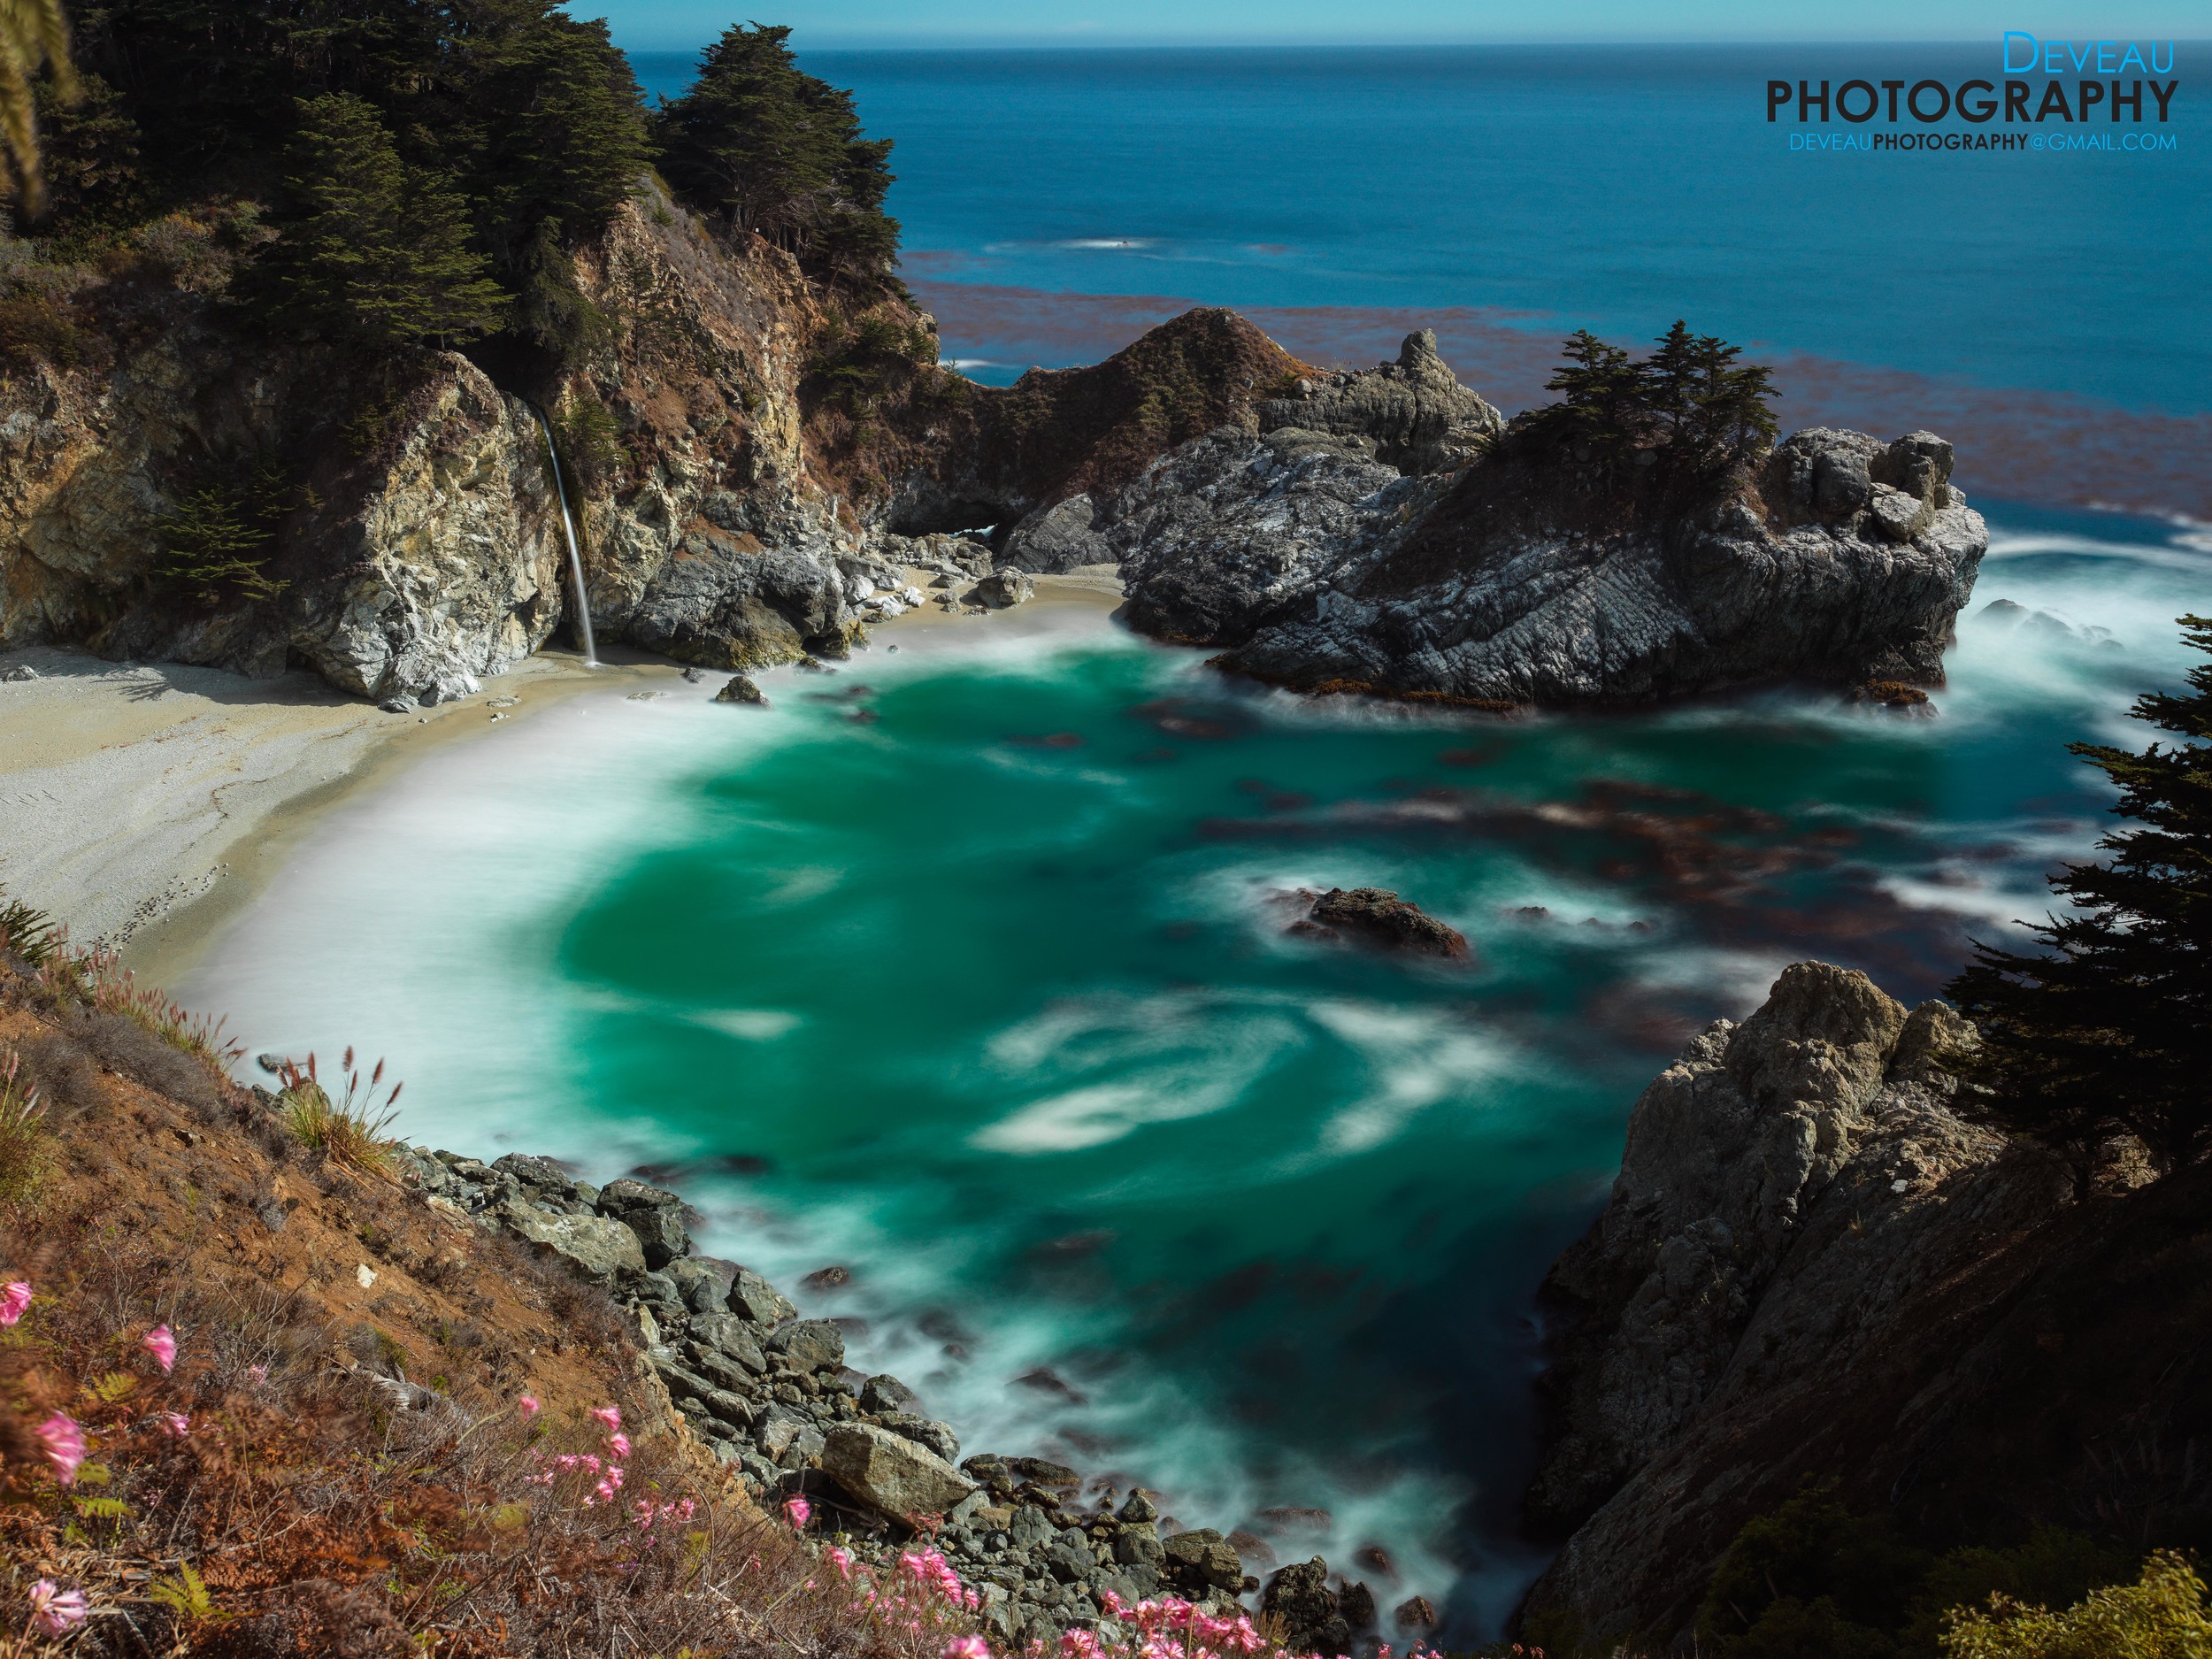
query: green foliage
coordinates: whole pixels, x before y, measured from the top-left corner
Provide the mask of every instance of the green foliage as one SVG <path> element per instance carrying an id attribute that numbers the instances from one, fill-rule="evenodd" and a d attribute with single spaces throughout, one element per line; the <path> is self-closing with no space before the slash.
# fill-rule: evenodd
<path id="1" fill-rule="evenodd" d="M 207 611 L 273 599 L 287 584 L 268 575 L 266 568 L 278 523 L 290 503 L 285 473 L 273 464 L 263 462 L 239 481 L 210 481 L 181 493 L 173 510 L 154 525 L 158 549 L 148 575 L 154 589 L 186 604 Z"/>
<path id="2" fill-rule="evenodd" d="M 2131 710 L 2137 719 L 2193 741 L 2153 744 L 2139 754 L 2101 744 L 2071 744 L 2070 751 L 2105 772 L 2120 791 L 2113 811 L 2136 825 L 2101 838 L 2107 863 L 2069 865 L 2050 885 L 2075 908 L 2032 929 L 2045 952 L 2022 955 L 1977 943 L 1975 962 L 1947 987 L 1947 995 L 1979 1028 L 1980 1048 L 1960 1067 L 1978 1087 L 1962 1104 L 2005 1133 L 2046 1146 L 2071 1162 L 2084 1194 L 2102 1151 L 2123 1136 L 2139 1141 L 2162 1171 L 2177 1168 L 2212 1151 L 2212 664 L 2188 671 L 2189 693 L 2145 695 Z M 2193 615 L 2179 619 L 2190 646 L 2212 655 L 2212 619 Z"/>
<path id="3" fill-rule="evenodd" d="M 682 97 L 664 103 L 651 123 L 664 174 L 693 207 L 793 252 L 810 276 L 859 295 L 888 290 L 898 226 L 881 211 L 892 177 L 887 165 L 891 142 L 864 140 L 850 95 L 799 70 L 787 46 L 788 27 L 732 27 L 702 57 L 697 81 Z"/>
<path id="4" fill-rule="evenodd" d="M 266 266 L 278 314 L 307 329 L 350 335 L 377 347 L 405 342 L 457 344 L 493 331 L 503 319 L 507 297 L 486 274 L 489 263 L 469 245 L 469 228 L 462 200 L 434 174 L 403 163 L 392 137 L 366 101 L 345 93 L 302 101 L 286 185 L 289 201 Z"/>
<path id="5" fill-rule="evenodd" d="M 807 375 L 822 401 L 836 404 L 856 416 L 866 411 L 894 386 L 915 379 L 918 369 L 935 369 L 938 341 L 921 323 L 906 324 L 877 310 L 849 320 L 833 313 L 827 326 L 817 339 L 807 364 Z"/>
<path id="6" fill-rule="evenodd" d="M 38 86 L 38 118 L 42 137 L 47 197 L 45 215 L 37 227 L 42 235 L 81 235 L 123 228 L 137 219 L 145 203 L 139 132 L 120 94 L 103 78 L 88 73 L 81 79 L 81 96 L 73 101 L 62 97 L 49 81 Z"/>
<path id="7" fill-rule="evenodd" d="M 2181 1555 L 2163 1552 L 2152 1555 L 2137 1583 L 2100 1589 L 2062 1613 L 1997 1597 L 1986 1611 L 1961 1610 L 1940 1639 L 1943 1659 L 2202 1659 L 2212 1653 L 2212 1617 L 2208 1617 L 2203 1581 Z"/>
<path id="8" fill-rule="evenodd" d="M 2039 1605 L 2065 1606 L 2131 1572 L 2132 1559 L 2077 1533 L 2046 1526 L 2015 1548 L 1965 1548 L 1939 1556 L 1904 1540 L 1886 1517 L 1854 1515 L 1823 1490 L 1810 1490 L 1745 1525 L 1718 1564 L 1698 1617 L 1700 1648 L 1719 1659 L 1938 1659 L 1942 1632 L 1957 1609 L 2000 1595 Z"/>
<path id="9" fill-rule="evenodd" d="M 0 949 L 17 956 L 35 971 L 47 966 L 62 946 L 60 931 L 49 914 L 18 900 L 0 900 Z"/>
<path id="10" fill-rule="evenodd" d="M 58 0 L 11 0 L 0 12 L 0 185 L 34 218 L 44 209 L 45 185 L 37 127 L 37 96 L 33 81 L 42 69 L 50 69 L 50 87 L 62 102 L 73 101 L 79 88 L 70 52 L 69 26 Z"/>
<path id="11" fill-rule="evenodd" d="M 208 1586 L 189 1562 L 181 1562 L 176 1575 L 154 1577 L 147 1591 L 150 1598 L 169 1608 L 182 1622 L 194 1623 L 218 1617 L 219 1612 Z"/>
<path id="12" fill-rule="evenodd" d="M 1529 412 L 1513 422 L 1505 447 L 1536 458 L 1568 457 L 1589 470 L 1602 490 L 1674 499 L 1707 491 L 1765 449 L 1775 435 L 1770 370 L 1761 365 L 1738 366 L 1740 349 L 1714 336 L 1692 334 L 1678 319 L 1642 361 L 1582 330 L 1569 338 L 1562 351 L 1567 361 L 1545 385 L 1563 394 L 1562 401 Z"/>
<path id="13" fill-rule="evenodd" d="M 457 0 L 430 7 L 405 0 L 369 0 L 338 10 L 273 0 L 116 0 L 86 29 L 85 56 L 116 90 L 137 140 L 139 173 L 155 206 L 199 200 L 211 189 L 287 200 L 276 282 L 257 290 L 286 326 L 340 331 L 373 348 L 415 341 L 460 342 L 511 324 L 532 344 L 565 357 L 588 345 L 589 313 L 563 255 L 604 229 L 645 170 L 644 114 L 633 75 L 602 21 L 578 21 L 543 0 Z"/>
<path id="14" fill-rule="evenodd" d="M 628 462 L 629 455 L 619 420 L 588 388 L 572 393 L 555 412 L 550 423 L 565 470 L 580 488 L 590 490 Z"/>

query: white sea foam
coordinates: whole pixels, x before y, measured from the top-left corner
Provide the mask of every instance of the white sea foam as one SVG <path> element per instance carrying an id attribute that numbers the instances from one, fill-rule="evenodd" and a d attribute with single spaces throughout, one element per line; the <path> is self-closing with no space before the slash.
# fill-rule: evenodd
<path id="1" fill-rule="evenodd" d="M 693 1011 L 686 1017 L 702 1025 L 748 1041 L 770 1042 L 790 1033 L 804 1023 L 802 1016 L 788 1010 L 764 1009 L 725 1009 Z"/>

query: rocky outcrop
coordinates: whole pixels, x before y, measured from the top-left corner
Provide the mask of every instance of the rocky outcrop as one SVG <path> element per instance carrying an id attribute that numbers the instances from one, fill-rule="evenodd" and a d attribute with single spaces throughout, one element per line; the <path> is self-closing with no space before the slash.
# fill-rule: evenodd
<path id="1" fill-rule="evenodd" d="M 1220 666 L 1310 691 L 1356 690 L 1495 707 L 1630 703 L 1789 676 L 1847 686 L 1879 680 L 1940 683 L 1942 653 L 1987 546 L 1986 526 L 1950 486 L 1950 446 L 1924 433 L 1882 445 L 1862 434 L 1809 430 L 1779 445 L 1759 474 L 1678 515 L 1637 515 L 1584 498 L 1523 459 L 1482 452 L 1440 473 L 1405 473 L 1333 433 L 1285 426 L 1257 434 L 1225 428 L 1169 456 L 1098 509 L 1102 541 L 1121 562 L 1133 624 L 1164 639 L 1226 647 Z"/>
<path id="2" fill-rule="evenodd" d="M 1366 456 L 1406 473 L 1426 472 L 1472 458 L 1486 437 L 1504 429 L 1504 417 L 1474 391 L 1461 385 L 1437 352 L 1434 332 L 1422 329 L 1405 337 L 1398 359 L 1370 370 L 1300 378 L 1287 396 L 1262 402 L 1256 409 L 1258 431 L 1280 434 L 1279 447 Z"/>
<path id="3" fill-rule="evenodd" d="M 1905 1010 L 1861 974 L 1809 962 L 1785 971 L 1765 1004 L 1740 1026 L 1717 1021 L 1637 1101 L 1611 1201 L 1587 1235 L 1560 1257 L 1545 1285 L 1554 1366 L 1546 1381 L 1554 1432 L 1526 1502 L 1532 1524 L 1566 1540 L 1524 1609 L 1524 1628 L 1547 1646 L 1636 1637 L 1660 1643 L 1687 1629 L 1713 1565 L 1740 1528 L 1817 1478 L 1855 1509 L 1887 1513 L 1934 1545 L 2016 1540 L 2039 1521 L 2102 1532 L 2212 1513 L 2212 1481 L 2183 1467 L 2190 1438 L 2212 1426 L 2192 1392 L 2205 1386 L 2212 1320 L 2212 1229 L 2201 1170 L 2138 1190 L 2122 1175 L 2093 1202 L 2073 1204 L 2068 1172 L 1961 1119 L 1941 1059 L 1971 1035 L 1945 1003 Z"/>

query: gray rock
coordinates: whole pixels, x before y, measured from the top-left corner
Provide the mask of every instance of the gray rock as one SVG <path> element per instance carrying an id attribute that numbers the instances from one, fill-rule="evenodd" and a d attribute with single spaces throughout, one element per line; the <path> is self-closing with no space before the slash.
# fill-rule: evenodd
<path id="1" fill-rule="evenodd" d="M 1010 566 L 1033 572 L 1064 572 L 1083 565 L 1113 562 L 1115 553 L 1103 535 L 1098 499 L 1083 492 L 1030 515 L 1008 536 L 1005 559 Z"/>
<path id="2" fill-rule="evenodd" d="M 619 1223 L 593 1216 L 554 1216 L 531 1206 L 510 1202 L 500 1212 L 502 1225 L 546 1252 L 558 1257 L 581 1278 L 611 1289 L 637 1279 L 646 1271 L 646 1260 L 635 1233 Z"/>
<path id="3" fill-rule="evenodd" d="M 691 1321 L 690 1329 L 693 1338 L 712 1347 L 757 1378 L 765 1373 L 769 1365 L 754 1337 L 754 1328 L 730 1313 L 719 1312 L 699 1315 Z"/>
<path id="4" fill-rule="evenodd" d="M 896 1378 L 887 1374 L 880 1374 L 866 1379 L 858 1399 L 863 1409 L 871 1412 L 886 1413 L 910 1411 L 918 1404 L 918 1397 Z"/>
<path id="5" fill-rule="evenodd" d="M 1138 1487 L 1132 1490 L 1118 1512 L 1120 1519 L 1125 1523 L 1150 1523 L 1158 1520 L 1160 1513 L 1156 1502 L 1156 1494 L 1145 1488 Z"/>
<path id="6" fill-rule="evenodd" d="M 902 1411 L 880 1413 L 882 1426 L 926 1447 L 936 1455 L 949 1463 L 958 1457 L 959 1443 L 949 1425 L 913 1413 Z"/>
<path id="7" fill-rule="evenodd" d="M 1406 336 L 1396 361 L 1356 373 L 1334 375 L 1293 397 L 1263 401 L 1256 409 L 1262 433 L 1295 432 L 1307 441 L 1334 439 L 1343 451 L 1364 454 L 1403 472 L 1426 472 L 1463 456 L 1484 434 L 1503 429 L 1501 413 L 1459 381 L 1437 354 L 1434 333 L 1423 329 Z"/>
<path id="8" fill-rule="evenodd" d="M 1202 1584 L 1233 1591 L 1240 1586 L 1244 1574 L 1240 1557 L 1219 1532 L 1207 1527 L 1174 1534 L 1162 1541 L 1167 1570 L 1187 1583 Z"/>
<path id="9" fill-rule="evenodd" d="M 1035 595 L 1034 580 L 1024 570 L 1010 567 L 984 577 L 966 596 L 969 601 L 996 609 L 1010 608 L 1025 602 Z"/>
<path id="10" fill-rule="evenodd" d="M 821 1467 L 853 1497 L 886 1516 L 905 1520 L 929 1515 L 943 1516 L 976 1490 L 975 1484 L 926 1448 L 887 1430 L 863 1424 L 840 1424 L 827 1432 L 820 1456 Z"/>
<path id="11" fill-rule="evenodd" d="M 26 663 L 11 667 L 0 674 L 0 682 L 15 683 L 24 683 L 36 680 L 42 678 L 36 670 Z"/>
<path id="12" fill-rule="evenodd" d="M 491 1169 L 510 1175 L 525 1187 L 552 1193 L 566 1198 L 573 1190 L 575 1183 L 570 1172 L 555 1160 L 542 1156 L 522 1154 L 508 1154 L 495 1161 Z"/>
<path id="13" fill-rule="evenodd" d="M 1008 1536 L 1017 1548 L 1029 1549 L 1048 1542 L 1057 1536 L 1058 1530 L 1042 1509 L 1030 1504 L 1017 1509 L 1007 1528 Z"/>
<path id="14" fill-rule="evenodd" d="M 1339 1610 L 1336 1596 L 1327 1587 L 1327 1563 L 1318 1556 L 1285 1567 L 1269 1578 L 1261 1598 L 1261 1611 L 1280 1621 L 1292 1651 L 1344 1655 L 1351 1651 L 1351 1630 Z"/>
<path id="15" fill-rule="evenodd" d="M 749 676 L 741 674 L 732 677 L 718 692 L 714 699 L 716 703 L 747 704 L 765 708 L 772 706 L 770 701 Z"/>
<path id="16" fill-rule="evenodd" d="M 1294 931 L 1313 931 L 1333 936 L 1348 934 L 1354 941 L 1384 950 L 1460 961 L 1471 956 L 1467 941 L 1457 930 L 1422 911 L 1418 906 L 1386 889 L 1365 887 L 1350 890 L 1336 888 L 1315 895 L 1304 922 L 1294 925 Z"/>
<path id="17" fill-rule="evenodd" d="M 687 1254 L 690 1245 L 683 1220 L 680 1195 L 628 1177 L 609 1183 L 596 1193 L 595 1207 L 599 1213 L 623 1224 L 637 1235 L 648 1265 L 657 1270 Z"/>
<path id="18" fill-rule="evenodd" d="M 784 1356 L 794 1369 L 804 1371 L 832 1370 L 843 1364 L 844 1342 L 842 1331 L 833 1322 L 826 1320 L 800 1320 L 777 1329 L 764 1345 L 769 1353 Z"/>
<path id="19" fill-rule="evenodd" d="M 715 1347 L 695 1340 L 686 1341 L 682 1352 L 699 1374 L 710 1379 L 717 1386 L 742 1393 L 750 1391 L 756 1385 L 756 1374 L 750 1372 L 735 1359 Z"/>
<path id="20" fill-rule="evenodd" d="M 1165 1561 L 1164 1548 L 1152 1522 L 1125 1524 L 1115 1536 L 1113 1542 L 1115 1559 L 1125 1566 L 1148 1568 L 1156 1572 L 1164 1567 Z"/>
<path id="21" fill-rule="evenodd" d="M 1094 1550 L 1077 1532 L 1063 1532 L 1038 1552 L 1037 1560 L 1062 1583 L 1075 1584 L 1088 1579 L 1101 1565 Z"/>
<path id="22" fill-rule="evenodd" d="M 735 1271 L 727 1294 L 726 1303 L 731 1311 L 757 1325 L 772 1325 L 794 1317 L 796 1310 L 762 1277 L 741 1266 Z"/>
<path id="23" fill-rule="evenodd" d="M 685 1305 L 695 1314 L 718 1313 L 728 1307 L 727 1295 L 738 1271 L 734 1264 L 714 1258 L 693 1256 L 672 1260 L 660 1271 L 676 1287 Z"/>

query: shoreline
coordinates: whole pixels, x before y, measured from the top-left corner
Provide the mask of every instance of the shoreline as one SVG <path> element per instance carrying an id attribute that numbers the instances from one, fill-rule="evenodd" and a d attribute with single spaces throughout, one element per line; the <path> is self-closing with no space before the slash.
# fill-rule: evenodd
<path id="1" fill-rule="evenodd" d="M 482 694 L 396 716 L 339 692 L 304 670 L 266 681 L 189 664 L 114 663 L 78 648 L 28 646 L 0 653 L 0 674 L 27 665 L 37 679 L 0 682 L 0 889 L 66 924 L 75 941 L 113 949 L 144 983 L 178 983 L 338 808 L 393 780 L 449 742 L 477 740 L 588 692 L 630 692 L 682 679 L 689 665 L 616 644 L 589 670 L 567 649 L 541 650 L 485 682 Z M 1039 578 L 1034 599 L 979 616 L 923 607 L 871 627 L 876 649 L 944 649 L 1042 613 L 1083 609 L 1108 614 L 1121 603 L 1118 585 L 1088 572 Z M 705 683 L 718 689 L 732 671 L 704 669 Z"/>

